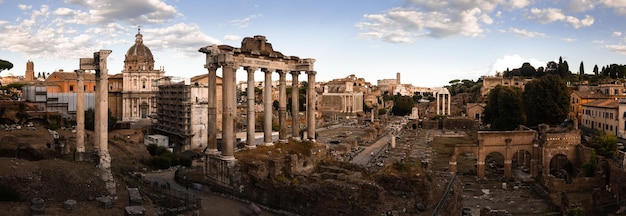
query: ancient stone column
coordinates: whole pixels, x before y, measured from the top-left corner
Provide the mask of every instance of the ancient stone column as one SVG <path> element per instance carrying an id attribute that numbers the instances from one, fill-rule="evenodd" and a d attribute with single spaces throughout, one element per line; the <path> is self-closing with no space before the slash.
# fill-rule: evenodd
<path id="1" fill-rule="evenodd" d="M 75 161 L 84 161 L 85 145 L 85 129 L 84 94 L 84 78 L 85 70 L 75 70 L 77 77 L 77 90 L 76 113 L 76 123 L 77 121 L 76 130 L 76 148 Z"/>
<path id="2" fill-rule="evenodd" d="M 451 107 L 450 109 L 451 101 L 451 95 L 449 92 L 447 95 L 447 103 L 448 101 L 447 108 L 447 115 L 451 115 Z"/>
<path id="3" fill-rule="evenodd" d="M 287 98 L 286 91 L 286 76 L 287 72 L 285 71 L 278 71 L 279 77 L 279 142 L 286 143 L 287 143 L 287 135 L 286 137 L 287 132 L 286 115 L 286 102 Z"/>
<path id="4" fill-rule="evenodd" d="M 440 99 L 439 101 L 440 94 L 438 93 L 436 93 L 436 114 L 439 115 L 440 113 Z"/>
<path id="5" fill-rule="evenodd" d="M 263 145 L 269 146 L 273 145 L 272 138 L 272 100 L 271 96 L 272 84 L 271 75 L 273 71 L 272 69 L 262 69 L 265 74 L 264 89 L 264 97 L 263 101 L 264 105 L 264 141 Z"/>
<path id="6" fill-rule="evenodd" d="M 95 117 L 100 126 L 96 132 L 99 136 L 99 150 L 100 162 L 99 166 L 105 169 L 111 168 L 110 167 L 111 158 L 108 151 L 108 77 L 107 58 L 112 51 L 110 50 L 101 50 L 101 51 L 94 53 L 94 58 L 99 64 L 96 73 L 100 85 L 98 86 L 96 94 L 100 94 L 99 100 L 97 101 L 96 110 L 101 110 L 98 112 L 98 116 Z"/>
<path id="7" fill-rule="evenodd" d="M 307 93 L 308 91 L 307 100 L 307 138 L 311 141 L 315 142 L 315 110 L 316 100 L 315 83 L 315 79 L 316 71 L 307 71 L 306 73 L 308 76 L 308 86 Z"/>
<path id="8" fill-rule="evenodd" d="M 211 64 L 205 66 L 208 70 L 208 124 L 207 128 L 208 132 L 207 149 L 206 154 L 218 154 L 217 143 L 217 117 L 216 115 L 217 111 L 216 94 L 217 90 L 216 77 L 217 77 L 216 72 L 219 66 L 215 64 L 211 63 Z"/>
<path id="9" fill-rule="evenodd" d="M 251 67 L 247 67 L 244 69 L 248 72 L 247 81 L 247 142 L 246 147 L 251 149 L 256 148 L 255 135 L 255 95 L 254 76 L 254 72 L 258 69 Z"/>
<path id="10" fill-rule="evenodd" d="M 296 140 L 299 140 L 299 89 L 299 84 L 298 77 L 300 73 L 300 71 L 291 71 L 292 79 L 292 133 L 292 138 Z"/>
<path id="11" fill-rule="evenodd" d="M 504 174 L 506 178 L 508 178 L 512 177 L 512 162 L 509 158 L 509 160 L 505 160 L 504 163 Z"/>
<path id="12" fill-rule="evenodd" d="M 234 149 L 235 145 L 234 132 L 234 122 L 236 114 L 235 97 L 234 93 L 236 84 L 234 80 L 236 71 L 236 64 L 232 62 L 227 62 L 222 65 L 223 78 L 222 87 L 222 102 L 223 106 L 222 121 L 222 144 L 221 148 L 222 156 L 222 160 L 234 160 Z"/>
<path id="13" fill-rule="evenodd" d="M 477 161 L 477 175 L 479 179 L 483 179 L 485 176 L 485 162 L 484 160 L 482 160 Z"/>
<path id="14" fill-rule="evenodd" d="M 100 109 L 98 109 L 98 103 L 100 100 L 101 95 L 99 94 L 98 94 L 100 87 L 102 84 L 100 79 L 99 78 L 99 74 L 96 74 L 95 93 L 94 115 L 94 121 L 93 146 L 94 154 L 99 154 L 100 142 L 100 134 L 95 132 L 100 131 L 100 127 L 102 124 L 99 117 L 97 116 L 100 116 Z"/>

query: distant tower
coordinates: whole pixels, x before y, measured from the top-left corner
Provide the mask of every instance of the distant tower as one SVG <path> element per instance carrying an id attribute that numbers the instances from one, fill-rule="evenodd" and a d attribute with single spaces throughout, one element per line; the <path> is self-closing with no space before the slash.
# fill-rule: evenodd
<path id="1" fill-rule="evenodd" d="M 397 71 L 396 77 L 396 81 L 397 83 L 395 84 L 400 85 L 401 84 L 400 75 L 399 71 L 398 73 Z"/>
<path id="2" fill-rule="evenodd" d="M 26 66 L 25 77 L 26 81 L 33 81 L 34 79 L 34 64 L 31 60 L 27 61 Z"/>

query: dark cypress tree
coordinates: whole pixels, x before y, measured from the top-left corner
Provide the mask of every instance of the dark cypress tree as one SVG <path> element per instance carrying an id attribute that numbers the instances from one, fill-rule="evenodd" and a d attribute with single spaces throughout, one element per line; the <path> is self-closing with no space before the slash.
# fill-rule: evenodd
<path id="1" fill-rule="evenodd" d="M 557 125 L 564 121 L 568 114 L 570 101 L 569 100 L 569 90 L 564 80 L 557 76 L 547 75 L 538 80 L 527 83 L 523 94 L 524 108 L 529 126 L 534 126 L 543 123 L 551 125 Z"/>

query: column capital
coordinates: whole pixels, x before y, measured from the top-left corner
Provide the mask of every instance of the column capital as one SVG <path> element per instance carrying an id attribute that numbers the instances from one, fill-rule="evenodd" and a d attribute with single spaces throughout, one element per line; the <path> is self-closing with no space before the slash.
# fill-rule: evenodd
<path id="1" fill-rule="evenodd" d="M 235 62 L 221 62 L 219 65 L 224 68 L 228 67 L 231 68 L 236 69 L 240 66 Z"/>
<path id="2" fill-rule="evenodd" d="M 282 70 L 276 70 L 276 74 L 277 72 L 281 78 L 284 78 L 286 76 L 287 72 Z"/>
<path id="3" fill-rule="evenodd" d="M 261 68 L 261 71 L 265 73 L 272 73 L 277 70 L 273 68 Z"/>
<path id="4" fill-rule="evenodd" d="M 306 74 L 309 75 L 316 75 L 317 72 L 315 71 L 306 71 Z"/>
<path id="5" fill-rule="evenodd" d="M 80 78 L 84 77 L 85 71 L 86 70 L 75 70 L 73 71 L 77 74 L 77 78 Z"/>
<path id="6" fill-rule="evenodd" d="M 245 66 L 244 65 L 244 70 L 246 70 L 248 72 L 254 72 L 259 69 L 257 67 Z"/>
<path id="7" fill-rule="evenodd" d="M 296 76 L 300 75 L 301 72 L 299 71 L 291 71 L 289 72 L 292 76 Z"/>
<path id="8" fill-rule="evenodd" d="M 217 70 L 220 66 L 219 64 L 212 62 L 210 63 L 208 63 L 204 65 L 204 68 L 206 68 L 210 70 Z"/>

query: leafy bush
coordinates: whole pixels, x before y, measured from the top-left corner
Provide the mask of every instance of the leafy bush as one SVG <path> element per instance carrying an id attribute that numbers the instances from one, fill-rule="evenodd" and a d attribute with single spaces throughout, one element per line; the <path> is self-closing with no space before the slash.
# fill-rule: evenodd
<path id="1" fill-rule="evenodd" d="M 152 164 L 158 169 L 166 169 L 170 167 L 172 162 L 170 157 L 164 156 L 156 156 L 152 158 Z"/>

